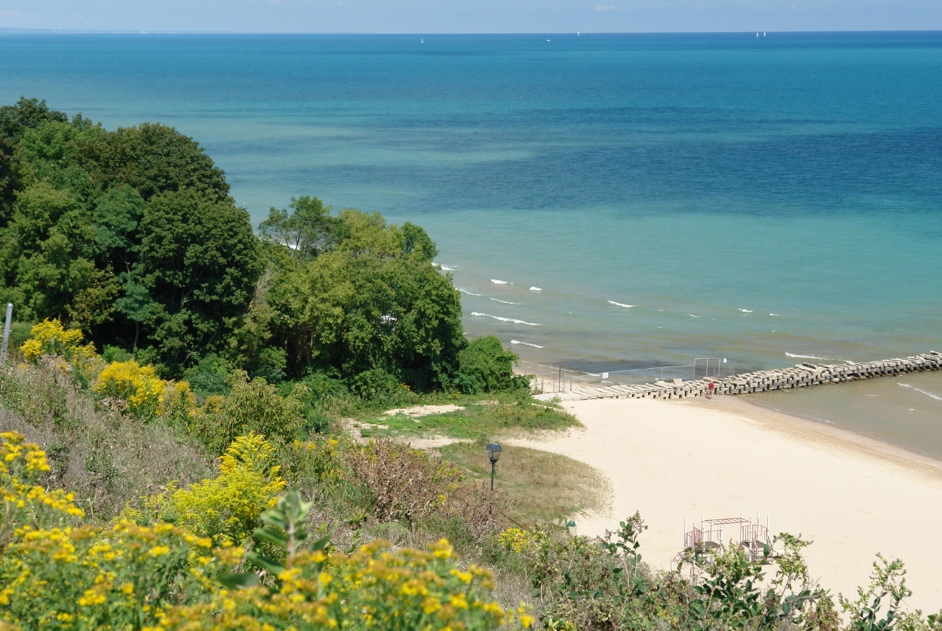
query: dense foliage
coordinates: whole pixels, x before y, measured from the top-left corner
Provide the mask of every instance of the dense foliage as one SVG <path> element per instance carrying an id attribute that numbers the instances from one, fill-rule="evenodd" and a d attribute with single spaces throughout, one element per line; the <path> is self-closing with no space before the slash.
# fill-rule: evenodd
<path id="1" fill-rule="evenodd" d="M 17 105 L 0 108 L 3 180 L 0 198 L 0 299 L 14 303 L 18 320 L 56 319 L 83 330 L 97 345 L 111 344 L 139 350 L 173 372 L 209 351 L 221 348 L 251 300 L 259 273 L 258 246 L 245 211 L 233 206 L 223 174 L 195 142 L 164 125 L 152 124 L 109 132 L 79 115 L 68 121 L 64 114 L 49 110 L 42 101 L 22 99 Z"/>
<path id="2" fill-rule="evenodd" d="M 306 370 L 321 370 L 349 380 L 353 387 L 365 392 L 406 383 L 425 390 L 442 384 L 443 376 L 452 372 L 465 341 L 462 335 L 459 294 L 450 281 L 432 265 L 435 248 L 423 229 L 408 223 L 401 227 L 387 225 L 381 216 L 347 209 L 324 227 L 306 226 L 306 222 L 320 222 L 324 215 L 301 214 L 311 200 L 296 200 L 288 219 L 309 235 L 293 250 L 294 256 L 286 257 L 282 249 L 271 250 L 270 264 L 276 268 L 266 295 L 267 306 L 278 316 L 269 319 L 273 340 L 286 350 L 286 369 L 290 375 L 300 375 Z M 282 216 L 273 209 L 269 223 Z"/>
<path id="3" fill-rule="evenodd" d="M 246 210 L 235 207 L 223 173 L 193 140 L 164 125 L 152 123 L 110 131 L 79 115 L 71 119 L 36 99 L 25 99 L 0 111 L 0 302 L 13 302 L 18 321 L 59 320 L 67 329 L 80 329 L 95 346 L 130 353 L 141 365 L 152 364 L 159 377 L 195 376 L 199 397 L 216 393 L 234 369 L 271 383 L 316 374 L 343 382 L 351 393 L 367 399 L 395 399 L 403 386 L 418 392 L 450 387 L 472 392 L 520 388 L 522 381 L 513 379 L 511 363 L 516 358 L 498 345 L 458 357 L 467 344 L 462 332 L 459 293 L 432 261 L 438 250 L 424 230 L 412 224 L 388 225 L 379 214 L 347 210 L 335 213 L 314 196 L 294 198 L 288 209 L 273 209 L 254 235 Z M 221 368 L 211 375 L 199 374 L 209 358 Z M 214 380 L 218 384 L 207 393 L 202 386 Z"/>

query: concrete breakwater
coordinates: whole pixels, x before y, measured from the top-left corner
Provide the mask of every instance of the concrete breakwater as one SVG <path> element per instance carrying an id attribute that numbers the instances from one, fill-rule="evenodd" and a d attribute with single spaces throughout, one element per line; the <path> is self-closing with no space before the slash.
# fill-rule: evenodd
<path id="1" fill-rule="evenodd" d="M 823 364 L 801 363 L 787 368 L 750 372 L 713 380 L 716 395 L 749 394 L 781 389 L 797 388 L 853 381 L 918 372 L 937 371 L 942 370 L 942 353 L 935 351 L 908 357 L 864 362 L 847 361 L 836 364 Z M 645 384 L 600 386 L 575 385 L 567 392 L 556 393 L 561 399 L 630 398 L 679 399 L 691 397 L 706 396 L 711 379 L 660 381 Z"/>

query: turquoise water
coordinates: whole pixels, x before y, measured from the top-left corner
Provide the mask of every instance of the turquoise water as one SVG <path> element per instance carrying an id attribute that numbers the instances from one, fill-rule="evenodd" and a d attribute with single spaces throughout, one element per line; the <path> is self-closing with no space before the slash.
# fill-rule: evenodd
<path id="1" fill-rule="evenodd" d="M 725 357 L 738 370 L 784 366 L 800 361 L 867 360 L 942 349 L 942 32 L 785 34 L 595 35 L 401 36 L 0 35 L 0 103 L 11 103 L 22 95 L 44 98 L 55 108 L 85 115 L 111 128 L 156 119 L 196 138 L 226 172 L 235 198 L 260 222 L 270 206 L 285 207 L 293 195 L 313 194 L 334 206 L 382 211 L 393 222 L 413 221 L 427 228 L 462 292 L 468 334 L 495 333 L 528 361 L 593 371 L 691 363 L 695 357 Z M 897 408 L 860 427 L 859 394 L 835 387 L 826 394 L 781 397 L 764 403 L 870 433 L 875 422 L 884 439 L 897 441 Z M 890 390 L 906 411 L 928 396 L 899 384 Z M 932 374 L 919 389 L 942 395 L 942 377 Z"/>

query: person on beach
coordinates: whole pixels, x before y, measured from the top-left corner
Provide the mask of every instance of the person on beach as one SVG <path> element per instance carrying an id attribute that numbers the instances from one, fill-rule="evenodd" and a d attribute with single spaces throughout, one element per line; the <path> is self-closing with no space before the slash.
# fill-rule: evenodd
<path id="1" fill-rule="evenodd" d="M 715 385 L 712 379 L 710 379 L 708 384 L 707 391 L 707 398 L 711 400 L 712 400 L 715 387 Z"/>

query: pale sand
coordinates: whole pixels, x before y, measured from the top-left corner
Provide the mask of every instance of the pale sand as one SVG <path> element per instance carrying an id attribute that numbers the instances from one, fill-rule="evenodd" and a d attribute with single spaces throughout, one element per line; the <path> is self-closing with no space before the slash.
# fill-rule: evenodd
<path id="1" fill-rule="evenodd" d="M 907 602 L 909 609 L 921 608 L 925 614 L 942 609 L 942 463 L 835 428 L 759 408 L 734 397 L 717 397 L 712 401 L 592 400 L 563 403 L 586 427 L 547 441 L 509 440 L 504 442 L 562 454 L 596 467 L 610 478 L 614 495 L 610 514 L 576 518 L 578 534 L 594 536 L 617 528 L 618 522 L 638 510 L 649 527 L 640 540 L 642 557 L 656 568 L 669 569 L 674 555 L 682 548 L 685 517 L 688 525 L 703 518 L 754 516 L 760 510 L 762 523 L 770 516 L 772 533 L 789 532 L 815 541 L 805 552 L 811 575 L 825 588 L 856 598 L 856 586 L 867 586 L 876 552 L 906 562 L 907 584 L 915 593 Z"/>

